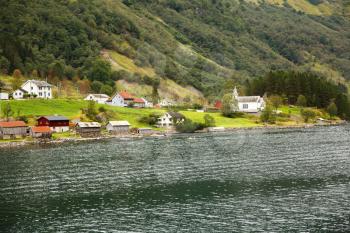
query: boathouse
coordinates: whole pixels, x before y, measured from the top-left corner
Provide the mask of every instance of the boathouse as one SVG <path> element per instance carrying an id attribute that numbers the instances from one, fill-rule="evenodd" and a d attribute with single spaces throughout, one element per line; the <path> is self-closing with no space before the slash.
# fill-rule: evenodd
<path id="1" fill-rule="evenodd" d="M 109 133 L 116 134 L 127 134 L 129 131 L 131 125 L 130 125 L 128 121 L 110 121 L 107 125 L 106 127 Z"/>
<path id="2" fill-rule="evenodd" d="M 46 139 L 50 139 L 52 136 L 52 130 L 47 126 L 33 126 L 35 127 L 31 127 L 30 132 L 31 137 L 36 138 Z"/>
<path id="3" fill-rule="evenodd" d="M 0 122 L 0 138 L 3 139 L 15 139 L 18 137 L 26 137 L 27 135 L 27 127 L 25 122 L 21 121 L 11 121 L 9 122 Z"/>
<path id="4" fill-rule="evenodd" d="M 77 133 L 82 137 L 97 137 L 101 136 L 101 124 L 97 122 L 78 122 L 75 128 Z"/>

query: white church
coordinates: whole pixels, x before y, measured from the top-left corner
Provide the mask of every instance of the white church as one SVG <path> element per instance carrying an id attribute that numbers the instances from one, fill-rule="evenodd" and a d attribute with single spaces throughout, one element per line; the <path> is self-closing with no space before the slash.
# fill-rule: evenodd
<path id="1" fill-rule="evenodd" d="M 239 96 L 237 88 L 235 87 L 233 91 L 233 94 L 234 102 L 237 102 L 238 108 L 237 110 L 241 112 L 252 113 L 257 113 L 265 109 L 265 102 L 263 97 L 257 96 Z"/>

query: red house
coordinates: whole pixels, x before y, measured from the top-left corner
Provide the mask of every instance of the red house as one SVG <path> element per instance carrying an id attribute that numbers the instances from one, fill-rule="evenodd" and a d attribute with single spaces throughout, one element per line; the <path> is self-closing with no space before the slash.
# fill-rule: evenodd
<path id="1" fill-rule="evenodd" d="M 37 126 L 46 126 L 50 127 L 51 130 L 55 132 L 65 132 L 69 131 L 69 119 L 65 117 L 61 116 L 43 116 L 39 118 L 38 118 L 37 122 L 38 122 Z"/>

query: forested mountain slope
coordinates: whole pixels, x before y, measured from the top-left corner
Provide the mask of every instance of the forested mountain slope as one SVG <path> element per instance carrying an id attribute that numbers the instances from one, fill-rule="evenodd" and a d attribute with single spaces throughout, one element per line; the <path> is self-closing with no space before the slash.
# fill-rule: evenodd
<path id="1" fill-rule="evenodd" d="M 145 77 L 171 79 L 184 86 L 191 85 L 204 93 L 207 97 L 218 95 L 226 79 L 233 78 L 239 81 L 262 75 L 270 70 L 282 69 L 311 70 L 337 80 L 350 79 L 350 0 L 344 0 L 221 0 L 122 0 L 1 0 L 0 23 L 0 65 L 3 72 L 12 73 L 15 68 L 29 75 L 35 69 L 43 76 L 71 79 L 75 76 L 98 80 L 111 85 L 111 80 L 123 79 L 138 82 Z M 119 71 L 99 78 L 91 69 L 101 57 L 112 64 L 112 69 Z"/>

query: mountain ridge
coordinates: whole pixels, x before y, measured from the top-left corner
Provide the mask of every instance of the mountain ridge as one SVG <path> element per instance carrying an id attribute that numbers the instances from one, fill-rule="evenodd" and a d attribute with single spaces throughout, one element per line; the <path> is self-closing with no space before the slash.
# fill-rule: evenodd
<path id="1" fill-rule="evenodd" d="M 118 73 L 118 79 L 127 80 L 130 75 L 134 75 L 133 82 L 138 82 L 141 76 L 149 76 L 166 80 L 170 79 L 183 86 L 192 86 L 203 93 L 209 99 L 222 94 L 223 87 L 228 80 L 234 80 L 238 85 L 251 78 L 260 76 L 271 70 L 288 69 L 314 72 L 338 82 L 349 82 L 350 78 L 350 21 L 346 14 L 333 11 L 329 14 L 315 14 L 298 6 L 312 6 L 321 9 L 324 4 L 345 13 L 350 1 L 312 1 L 302 0 L 296 6 L 294 0 L 280 1 L 238 1 L 234 0 L 214 1 L 196 0 L 191 2 L 180 0 L 150 0 L 146 1 L 130 0 L 119 1 L 115 0 L 57 0 L 33 0 L 24 2 L 17 0 L 5 0 L 3 10 L 0 14 L 0 68 L 10 74 L 15 69 L 19 69 L 25 74 L 30 75 L 33 70 L 38 70 L 41 77 L 52 76 L 71 79 L 75 76 L 95 80 L 90 69 L 97 59 L 106 58 L 101 55 L 101 51 L 111 51 L 126 57 L 134 64 L 132 68 L 118 67 L 112 61 L 112 70 Z M 112 85 L 115 80 L 112 76 L 102 82 Z M 18 16 L 14 17 L 4 12 L 18 12 Z M 137 72 L 141 70 L 152 70 L 151 73 Z M 116 59 L 118 65 L 124 61 Z"/>

